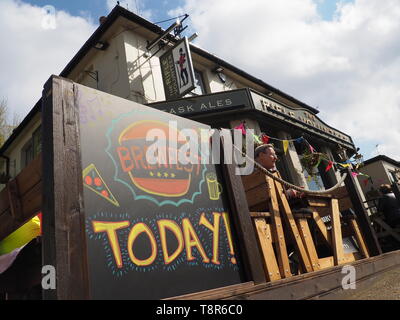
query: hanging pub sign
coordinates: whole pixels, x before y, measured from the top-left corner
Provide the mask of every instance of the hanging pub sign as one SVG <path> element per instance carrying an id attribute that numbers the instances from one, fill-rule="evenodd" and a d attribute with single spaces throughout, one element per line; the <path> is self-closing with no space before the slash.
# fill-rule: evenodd
<path id="1" fill-rule="evenodd" d="M 60 119 L 71 124 L 78 123 L 78 129 L 64 131 L 63 135 L 79 132 L 76 144 L 80 151 L 72 153 L 73 145 L 62 152 L 68 159 L 80 153 L 80 165 L 73 166 L 73 170 L 79 168 L 83 184 L 82 191 L 77 193 L 77 205 L 83 200 L 82 234 L 86 237 L 89 293 L 91 299 L 157 299 L 177 296 L 244 282 L 243 271 L 234 228 L 231 224 L 231 211 L 225 183 L 219 166 L 200 161 L 203 150 L 197 138 L 201 140 L 202 129 L 211 129 L 206 125 L 173 115 L 86 87 L 71 82 L 71 90 L 63 96 L 69 98 L 72 104 L 55 114 L 65 113 Z M 70 172 L 60 177 L 72 180 L 67 182 L 54 178 L 55 187 L 61 184 L 67 197 L 72 198 L 77 179 L 65 166 L 61 171 L 55 171 L 55 176 L 63 170 Z M 59 216 L 67 210 L 71 210 L 69 205 L 65 210 L 51 209 L 44 214 Z M 84 243 L 74 243 L 75 252 Z M 61 84 L 56 88 L 63 87 L 66 81 L 56 78 Z M 71 227 L 62 229 L 79 228 L 79 224 L 71 223 Z M 64 145 L 59 141 L 55 141 L 53 146 Z M 49 165 L 54 166 L 60 164 L 59 160 Z M 71 114 L 74 109 L 76 121 Z M 68 141 L 65 136 L 60 140 Z"/>
<path id="2" fill-rule="evenodd" d="M 194 73 L 188 39 L 185 37 L 176 44 L 176 45 L 163 54 L 160 58 L 160 63 L 164 88 L 166 100 L 170 100 L 180 98 L 195 88 L 195 82 Z"/>

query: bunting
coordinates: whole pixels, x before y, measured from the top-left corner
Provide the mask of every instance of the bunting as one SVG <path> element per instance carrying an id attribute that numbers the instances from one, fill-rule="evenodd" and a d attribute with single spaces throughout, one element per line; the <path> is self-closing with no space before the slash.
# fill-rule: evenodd
<path id="1" fill-rule="evenodd" d="M 253 138 L 258 144 L 262 144 L 262 142 L 258 136 L 254 134 L 253 133 Z"/>
<path id="2" fill-rule="evenodd" d="M 359 175 L 371 178 L 367 175 L 363 174 L 359 172 L 359 168 L 362 166 L 362 162 L 357 161 L 357 154 L 355 155 L 355 159 L 353 160 L 348 159 L 342 162 L 336 162 L 329 159 L 327 155 L 317 152 L 315 148 L 302 136 L 294 139 L 280 139 L 269 136 L 263 132 L 259 135 L 252 134 L 254 140 L 258 145 L 265 144 L 269 144 L 273 140 L 281 141 L 283 146 L 284 153 L 286 154 L 288 150 L 289 146 L 289 142 L 304 143 L 307 145 L 311 156 L 306 159 L 306 163 L 310 164 L 310 169 L 318 167 L 321 164 L 322 160 L 327 161 L 328 163 L 325 169 L 325 173 L 332 169 L 334 164 L 338 165 L 342 168 L 350 168 L 353 164 L 353 169 L 352 176 L 354 177 Z M 240 125 L 234 127 L 234 129 L 241 130 L 243 135 L 247 135 L 246 128 L 246 124 L 244 120 Z M 363 181 L 364 184 L 368 183 L 368 179 Z M 313 177 L 309 175 L 307 179 L 311 178 Z"/>
<path id="3" fill-rule="evenodd" d="M 270 139 L 270 137 L 264 134 L 262 136 L 262 141 L 264 144 L 268 144 Z"/>
<path id="4" fill-rule="evenodd" d="M 329 161 L 327 166 L 325 170 L 325 172 L 328 172 L 333 166 L 333 162 L 331 161 Z"/>
<path id="5" fill-rule="evenodd" d="M 243 135 L 246 135 L 246 131 L 244 123 L 241 123 L 241 124 L 235 127 L 234 129 L 241 130 Z"/>
<path id="6" fill-rule="evenodd" d="M 283 146 L 284 152 L 286 155 L 289 145 L 289 141 L 287 140 L 283 140 Z"/>

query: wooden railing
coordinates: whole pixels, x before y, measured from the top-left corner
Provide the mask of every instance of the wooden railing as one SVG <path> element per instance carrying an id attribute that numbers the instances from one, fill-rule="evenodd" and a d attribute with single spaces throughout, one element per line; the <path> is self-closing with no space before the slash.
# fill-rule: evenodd
<path id="1" fill-rule="evenodd" d="M 37 213 L 41 210 L 42 200 L 42 163 L 41 154 L 39 154 L 31 163 L 18 174 L 16 178 L 9 181 L 4 189 L 0 193 L 0 241 L 6 237 L 20 227 Z"/>

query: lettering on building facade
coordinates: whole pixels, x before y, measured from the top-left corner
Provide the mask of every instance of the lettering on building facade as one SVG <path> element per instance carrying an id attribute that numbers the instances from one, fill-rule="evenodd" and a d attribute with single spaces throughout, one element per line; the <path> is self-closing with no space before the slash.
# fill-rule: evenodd
<path id="1" fill-rule="evenodd" d="M 289 107 L 284 106 L 261 95 L 251 92 L 254 104 L 256 109 L 278 118 L 285 121 L 295 120 L 294 123 L 299 125 L 304 128 L 303 125 L 305 125 L 311 129 L 317 129 L 318 131 L 313 131 L 313 133 L 324 133 L 332 137 L 324 136 L 330 138 L 335 138 L 341 140 L 335 142 L 346 142 L 347 146 L 349 144 L 353 145 L 351 138 L 343 133 L 330 127 L 322 122 L 319 118 L 306 109 L 293 109 Z"/>

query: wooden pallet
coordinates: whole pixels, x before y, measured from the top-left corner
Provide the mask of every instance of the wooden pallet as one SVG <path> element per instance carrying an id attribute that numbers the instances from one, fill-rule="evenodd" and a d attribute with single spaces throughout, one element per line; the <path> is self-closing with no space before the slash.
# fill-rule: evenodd
<path id="1" fill-rule="evenodd" d="M 292 277 L 287 249 L 288 244 L 294 245 L 298 255 L 303 273 L 317 271 L 337 265 L 345 264 L 363 258 L 369 258 L 369 253 L 357 222 L 354 216 L 342 219 L 339 209 L 339 200 L 331 196 L 311 196 L 306 199 L 313 214 L 293 214 L 290 207 L 283 186 L 275 180 L 258 171 L 251 175 L 242 177 L 248 203 L 263 260 L 266 277 L 271 281 Z M 328 246 L 332 248 L 333 256 L 319 257 L 310 227 L 312 220 Z M 344 229 L 343 225 L 347 225 L 350 233 L 356 239 L 360 253 L 345 253 L 343 246 L 343 235 Z M 329 215 L 331 222 L 330 231 L 322 218 Z"/>

